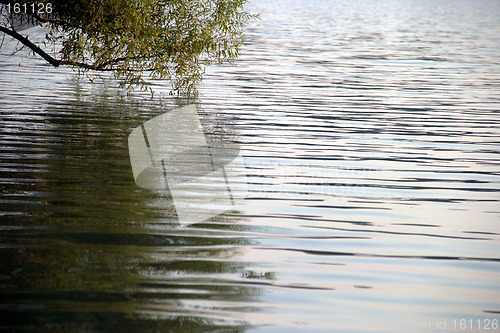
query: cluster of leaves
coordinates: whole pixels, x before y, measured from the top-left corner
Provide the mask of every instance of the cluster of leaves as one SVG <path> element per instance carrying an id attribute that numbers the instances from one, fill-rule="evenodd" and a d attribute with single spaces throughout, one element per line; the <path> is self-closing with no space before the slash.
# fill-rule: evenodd
<path id="1" fill-rule="evenodd" d="M 201 80 L 206 65 L 219 64 L 236 58 L 243 43 L 242 29 L 247 22 L 257 16 L 245 12 L 243 7 L 247 0 L 51 0 L 51 13 L 25 13 L 29 20 L 46 24 L 49 32 L 46 37 L 46 41 L 60 43 L 60 58 L 52 65 L 67 65 L 86 70 L 112 71 L 127 89 L 138 84 L 141 88 L 148 88 L 142 76 L 147 73 L 155 79 L 169 79 L 172 83 L 173 91 L 191 93 L 196 91 L 196 86 Z M 47 3 L 48 1 L 41 0 L 37 3 Z M 0 1 L 4 3 L 16 1 Z"/>

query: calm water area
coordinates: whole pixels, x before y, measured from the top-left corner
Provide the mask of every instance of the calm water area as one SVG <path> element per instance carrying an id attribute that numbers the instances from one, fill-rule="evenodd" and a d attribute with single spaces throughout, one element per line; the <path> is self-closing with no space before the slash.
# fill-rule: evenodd
<path id="1" fill-rule="evenodd" d="M 207 69 L 196 104 L 205 137 L 222 136 L 238 145 L 243 158 L 248 193 L 233 209 L 203 221 L 180 221 L 173 199 L 160 190 L 143 189 L 134 182 L 127 137 L 143 123 L 189 102 L 168 94 L 168 82 L 154 81 L 155 95 L 137 92 L 127 95 L 111 78 L 89 83 L 85 76 L 66 68 L 55 69 L 24 51 L 14 53 L 18 45 L 6 37 L 0 49 L 0 331 L 126 332 L 499 332 L 500 310 L 500 18 L 500 0 L 377 0 L 251 0 L 246 9 L 262 16 L 245 28 L 247 44 L 237 62 Z"/>

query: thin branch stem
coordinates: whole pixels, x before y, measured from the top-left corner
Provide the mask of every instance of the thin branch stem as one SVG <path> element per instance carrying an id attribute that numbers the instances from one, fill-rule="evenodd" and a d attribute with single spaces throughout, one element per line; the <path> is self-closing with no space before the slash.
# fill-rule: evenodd
<path id="1" fill-rule="evenodd" d="M 28 47 L 33 51 L 39 55 L 52 65 L 57 68 L 61 63 L 60 61 L 52 57 L 39 47 L 33 43 L 27 38 L 21 35 L 13 29 L 9 29 L 3 26 L 0 26 L 0 31 L 5 33 L 18 40 L 24 45 Z"/>
<path id="2" fill-rule="evenodd" d="M 0 26 L 0 31 L 18 40 L 23 44 L 39 55 L 49 63 L 55 67 L 63 65 L 73 66 L 86 69 L 100 71 L 115 71 L 118 69 L 112 68 L 105 68 L 105 66 L 123 61 L 127 59 L 126 57 L 121 58 L 117 58 L 104 63 L 99 65 L 93 64 L 89 64 L 80 62 L 55 59 L 39 47 L 33 43 L 27 38 L 23 36 L 14 30 L 13 29 L 9 29 L 3 26 Z M 154 69 L 145 69 L 145 71 L 151 71 Z M 140 59 L 139 57 L 136 58 Z"/>

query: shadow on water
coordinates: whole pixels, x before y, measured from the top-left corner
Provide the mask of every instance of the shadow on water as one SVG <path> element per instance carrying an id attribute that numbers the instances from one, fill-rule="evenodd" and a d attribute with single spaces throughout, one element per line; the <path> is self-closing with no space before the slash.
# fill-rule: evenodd
<path id="1" fill-rule="evenodd" d="M 244 331 L 249 324 L 240 319 L 242 312 L 258 311 L 255 301 L 260 289 L 240 283 L 243 278 L 256 278 L 245 269 L 246 263 L 233 260 L 251 241 L 237 234 L 238 212 L 234 211 L 213 218 L 207 222 L 180 228 L 171 198 L 159 192 L 139 188 L 134 181 L 127 146 L 127 138 L 133 128 L 179 103 L 169 99 L 167 105 L 128 98 L 103 88 L 96 93 L 75 81 L 60 97 L 41 107 L 30 104 L 16 110 L 5 108 L 0 113 L 4 125 L 0 131 L 1 148 L 0 171 L 0 260 L 2 264 L 0 274 L 0 328 L 10 330 L 34 330 L 175 331 Z M 211 123 L 205 128 L 221 128 Z"/>

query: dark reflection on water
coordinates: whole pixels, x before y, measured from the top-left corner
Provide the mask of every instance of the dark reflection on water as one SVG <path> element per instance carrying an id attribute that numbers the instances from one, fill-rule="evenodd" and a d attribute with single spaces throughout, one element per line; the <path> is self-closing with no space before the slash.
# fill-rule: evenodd
<path id="1" fill-rule="evenodd" d="M 235 210 L 231 215 L 211 220 L 217 225 L 215 229 L 208 225 L 193 226 L 189 229 L 180 229 L 171 198 L 161 193 L 139 188 L 134 182 L 127 147 L 127 138 L 132 128 L 165 110 L 165 106 L 148 102 L 144 105 L 119 95 L 109 95 L 98 87 L 91 91 L 85 84 L 66 82 L 61 94 L 47 100 L 40 96 L 36 103 L 27 103 L 19 108 L 11 108 L 3 97 L 1 140 L 0 258 L 1 266 L 0 281 L 1 325 L 3 329 L 69 330 L 140 331 L 209 331 L 229 327 L 237 332 L 249 325 L 238 317 L 237 312 L 254 311 L 253 300 L 260 292 L 252 286 L 240 283 L 251 271 L 244 262 L 232 262 L 231 257 L 243 251 L 252 240 L 229 233 L 240 221 Z"/>
<path id="2" fill-rule="evenodd" d="M 500 194 L 499 41 L 498 1 L 350 1 L 254 0 L 250 9 L 262 12 L 262 19 L 247 28 L 248 45 L 236 65 L 208 69 L 198 102 L 200 118 L 207 141 L 223 136 L 238 144 L 245 161 L 248 197 L 232 210 L 200 223 L 181 225 L 171 198 L 161 191 L 142 189 L 135 184 L 126 141 L 132 130 L 147 121 L 185 104 L 185 100 L 162 96 L 152 99 L 138 92 L 126 97 L 108 79 L 93 87 L 69 71 L 53 69 L 29 58 L 20 68 L 21 54 L 10 56 L 12 44 L 2 45 L 0 65 L 0 326 L 3 330 L 130 331 L 269 331 L 406 332 L 416 330 L 442 332 L 444 320 L 452 331 L 453 320 L 472 319 L 474 324 L 499 319 L 500 305 Z M 165 90 L 163 81 L 153 83 L 160 92 Z M 478 325 L 467 331 L 479 331 Z"/>

